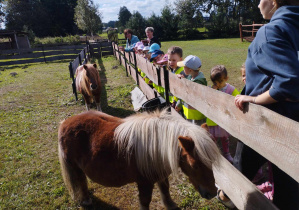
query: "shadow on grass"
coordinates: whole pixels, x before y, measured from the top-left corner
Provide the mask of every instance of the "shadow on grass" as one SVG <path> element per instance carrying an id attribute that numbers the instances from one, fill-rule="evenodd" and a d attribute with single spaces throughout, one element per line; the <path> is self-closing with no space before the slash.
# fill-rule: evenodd
<path id="1" fill-rule="evenodd" d="M 82 207 L 82 209 L 87 210 L 96 210 L 100 209 L 107 210 L 118 210 L 120 209 L 116 207 L 101 200 L 93 195 L 91 195 L 92 203 L 92 205 L 87 207 Z"/>
<path id="2" fill-rule="evenodd" d="M 106 70 L 105 66 L 104 66 L 102 58 L 92 58 L 91 63 L 95 63 L 95 62 L 99 64 L 100 72 L 101 83 L 102 87 L 101 96 L 101 107 L 103 112 L 110 115 L 118 117 L 123 118 L 135 113 L 134 111 L 121 108 L 116 108 L 108 105 L 107 96 L 107 92 L 106 87 L 105 87 L 107 83 Z M 95 108 L 95 105 L 93 105 L 92 108 Z M 81 100 L 83 103 L 84 105 L 84 98 L 83 101 Z"/>

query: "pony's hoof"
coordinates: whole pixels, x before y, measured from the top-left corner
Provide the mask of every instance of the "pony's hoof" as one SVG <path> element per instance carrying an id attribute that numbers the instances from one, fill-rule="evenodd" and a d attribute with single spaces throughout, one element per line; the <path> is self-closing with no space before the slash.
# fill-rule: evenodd
<path id="1" fill-rule="evenodd" d="M 85 200 L 80 203 L 81 206 L 88 206 L 92 205 L 92 199 L 90 198 L 86 200 Z"/>

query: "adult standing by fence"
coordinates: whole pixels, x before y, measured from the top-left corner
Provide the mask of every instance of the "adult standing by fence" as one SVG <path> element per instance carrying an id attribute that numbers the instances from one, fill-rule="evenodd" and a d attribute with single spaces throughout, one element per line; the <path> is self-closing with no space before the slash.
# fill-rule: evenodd
<path id="1" fill-rule="evenodd" d="M 146 35 L 147 37 L 148 45 L 150 46 L 155 43 L 157 43 L 161 48 L 161 44 L 157 37 L 156 37 L 152 34 L 154 34 L 154 28 L 152 27 L 147 27 L 145 30 Z"/>
<path id="2" fill-rule="evenodd" d="M 248 49 L 248 54 L 246 62 L 246 86 L 242 92 L 244 95 L 235 96 L 235 105 L 243 111 L 246 102 L 262 105 L 282 115 L 299 122 L 299 47 L 299 0 L 260 0 L 259 7 L 264 19 L 271 19 L 269 23 L 261 28 L 257 33 L 256 37 Z M 273 164 L 274 192 L 273 203 L 280 209 L 299 209 L 299 200 L 298 183 L 288 175 Z M 234 161 L 234 165 L 251 181 L 258 170 L 266 160 L 265 158 L 241 142 L 238 142 L 237 149 Z"/>
<path id="3" fill-rule="evenodd" d="M 120 50 L 128 52 L 133 51 L 133 49 L 135 46 L 138 41 L 139 43 L 139 40 L 137 36 L 133 35 L 133 31 L 130 29 L 126 29 L 125 28 L 124 33 L 126 40 L 126 47 L 124 48 L 125 47 L 120 47 Z"/>

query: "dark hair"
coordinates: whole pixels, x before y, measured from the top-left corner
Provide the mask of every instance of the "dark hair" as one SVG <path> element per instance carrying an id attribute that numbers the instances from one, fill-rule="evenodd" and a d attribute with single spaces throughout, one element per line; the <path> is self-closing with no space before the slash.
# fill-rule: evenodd
<path id="1" fill-rule="evenodd" d="M 133 35 L 133 31 L 130 29 L 125 29 L 124 31 L 124 35 L 125 34 L 129 33 Z"/>
<path id="2" fill-rule="evenodd" d="M 217 82 L 222 82 L 223 79 L 227 78 L 227 71 L 224 65 L 216 65 L 218 66 L 214 66 L 211 70 L 211 75 L 210 77 L 212 82 L 219 81 Z"/>
<path id="3" fill-rule="evenodd" d="M 181 48 L 177 46 L 173 46 L 169 48 L 167 52 L 168 55 L 178 54 L 180 57 L 183 57 L 183 52 L 182 48 Z"/>
<path id="4" fill-rule="evenodd" d="M 277 8 L 287 5 L 299 5 L 299 1 L 297 0 L 272 0 L 275 2 L 276 6 L 276 8 Z"/>

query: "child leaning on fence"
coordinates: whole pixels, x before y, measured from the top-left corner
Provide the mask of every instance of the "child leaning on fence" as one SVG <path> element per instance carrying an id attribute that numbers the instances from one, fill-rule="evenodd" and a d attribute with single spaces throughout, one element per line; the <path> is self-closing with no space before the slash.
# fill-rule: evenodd
<path id="1" fill-rule="evenodd" d="M 214 67 L 213 67 L 211 71 L 211 80 L 213 84 L 212 88 L 234 96 L 238 95 L 239 93 L 237 89 L 233 86 L 228 83 L 226 83 L 228 79 L 228 76 L 226 68 L 222 65 L 218 65 Z M 221 141 L 223 154 L 226 159 L 232 163 L 233 159 L 229 151 L 229 138 L 230 134 L 210 119 L 208 117 L 206 121 L 208 128 L 209 131 L 213 137 L 215 142 L 219 140 Z"/>
<path id="2" fill-rule="evenodd" d="M 182 48 L 181 48 L 177 46 L 173 46 L 169 48 L 167 52 L 168 56 L 168 67 L 170 71 L 171 72 L 178 75 L 182 75 L 185 77 L 187 77 L 185 73 L 184 72 L 184 67 L 178 67 L 177 64 L 178 62 L 182 61 L 183 52 Z M 169 95 L 169 100 L 173 107 L 175 107 L 179 99 L 171 94 L 170 92 Z"/>
<path id="3" fill-rule="evenodd" d="M 202 72 L 200 72 L 201 65 L 201 61 L 198 57 L 193 55 L 188 55 L 184 60 L 177 63 L 178 66 L 183 66 L 184 68 L 184 73 L 189 76 L 187 76 L 188 81 L 189 80 L 206 86 L 207 84 L 206 78 Z M 185 102 L 182 102 L 183 113 L 186 119 L 194 124 L 200 125 L 205 122 L 206 117 L 200 112 Z M 176 106 L 176 110 L 179 111 L 181 110 L 181 106 Z M 180 78 L 184 78 L 184 76 L 180 74 L 176 75 Z M 180 101 L 179 99 L 178 104 L 180 104 L 181 100 Z"/>

